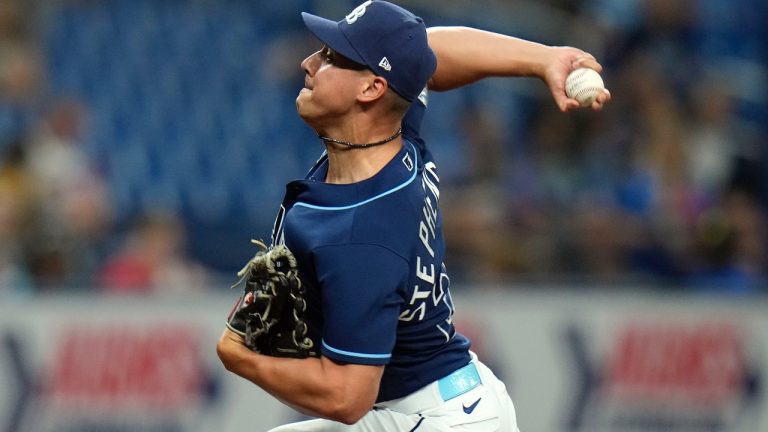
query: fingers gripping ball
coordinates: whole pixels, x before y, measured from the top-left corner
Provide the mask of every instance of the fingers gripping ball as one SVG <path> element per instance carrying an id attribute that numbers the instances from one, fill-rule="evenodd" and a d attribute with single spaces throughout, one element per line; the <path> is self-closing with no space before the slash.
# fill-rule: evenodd
<path id="1" fill-rule="evenodd" d="M 271 248 L 258 241 L 252 241 L 262 249 L 237 273 L 240 279 L 234 286 L 243 285 L 243 293 L 239 298 L 227 320 L 227 327 L 244 337 L 246 345 L 253 351 L 268 355 L 280 357 L 299 357 L 318 356 L 315 344 L 308 336 L 308 327 L 304 319 L 306 308 L 305 293 L 298 275 L 296 259 L 287 247 L 280 245 Z"/>
<path id="2" fill-rule="evenodd" d="M 566 79 L 565 85 L 566 95 L 570 98 L 577 100 L 583 108 L 591 105 L 600 93 L 604 91 L 604 83 L 599 73 L 592 69 L 588 68 L 578 68 L 571 72 Z"/>

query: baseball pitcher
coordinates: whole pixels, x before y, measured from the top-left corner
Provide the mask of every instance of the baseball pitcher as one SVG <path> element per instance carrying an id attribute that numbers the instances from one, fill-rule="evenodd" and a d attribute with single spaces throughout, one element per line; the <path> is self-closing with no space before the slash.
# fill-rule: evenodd
<path id="1" fill-rule="evenodd" d="M 601 68 L 592 56 L 576 48 L 550 47 L 494 33 L 468 28 L 427 28 L 421 19 L 399 6 L 383 1 L 366 1 L 337 22 L 305 13 L 302 20 L 323 46 L 300 63 L 306 78 L 295 102 L 300 117 L 316 131 L 326 150 L 304 178 L 289 183 L 275 223 L 271 245 L 259 244 L 259 251 L 240 272 L 242 291 L 216 349 L 227 370 L 249 380 L 293 408 L 318 419 L 278 427 L 272 432 L 518 431 L 514 406 L 504 386 L 471 350 L 471 342 L 454 328 L 449 276 L 444 261 L 440 180 L 437 166 L 420 133 L 421 120 L 428 106 L 427 89 L 448 90 L 491 76 L 536 76 L 547 84 L 562 111 L 579 107 L 579 102 L 565 96 L 565 77 L 577 67 Z M 611 97 L 606 90 L 590 105 L 599 110 Z"/>

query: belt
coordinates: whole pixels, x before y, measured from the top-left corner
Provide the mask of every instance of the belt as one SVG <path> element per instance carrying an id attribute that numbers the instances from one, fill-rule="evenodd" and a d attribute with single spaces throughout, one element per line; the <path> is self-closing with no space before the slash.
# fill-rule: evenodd
<path id="1" fill-rule="evenodd" d="M 437 381 L 438 389 L 443 401 L 447 401 L 463 394 L 473 389 L 482 383 L 475 364 L 471 362 L 465 366 L 442 378 Z"/>
<path id="2" fill-rule="evenodd" d="M 465 366 L 438 380 L 431 383 L 411 394 L 399 399 L 383 402 L 376 404 L 374 408 L 385 408 L 407 414 L 412 414 L 421 412 L 439 405 L 446 401 L 453 399 L 477 387 L 482 384 L 478 370 L 473 356 L 473 361 Z"/>

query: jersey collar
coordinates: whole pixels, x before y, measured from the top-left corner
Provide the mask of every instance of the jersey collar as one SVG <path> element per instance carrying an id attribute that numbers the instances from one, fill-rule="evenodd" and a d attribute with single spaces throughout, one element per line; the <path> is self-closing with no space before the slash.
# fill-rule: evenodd
<path id="1" fill-rule="evenodd" d="M 292 206 L 301 206 L 314 209 L 331 211 L 355 208 L 384 197 L 406 187 L 416 179 L 419 161 L 415 146 L 404 138 L 404 144 L 400 151 L 374 176 L 363 181 L 350 184 L 330 184 L 322 181 L 327 172 L 328 164 L 326 153 L 321 157 L 310 171 L 305 179 L 293 181 L 287 185 L 287 198 L 294 202 Z"/>

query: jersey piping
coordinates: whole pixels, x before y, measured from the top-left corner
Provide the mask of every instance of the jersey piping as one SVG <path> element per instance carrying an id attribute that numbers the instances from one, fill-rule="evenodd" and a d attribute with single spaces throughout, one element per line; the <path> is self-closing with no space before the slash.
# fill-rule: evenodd
<path id="1" fill-rule="evenodd" d="M 362 358 L 383 359 L 387 359 L 391 357 L 391 354 L 373 354 L 359 353 L 342 350 L 329 346 L 324 340 L 321 342 L 323 347 L 335 353 L 349 356 Z"/>

